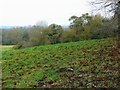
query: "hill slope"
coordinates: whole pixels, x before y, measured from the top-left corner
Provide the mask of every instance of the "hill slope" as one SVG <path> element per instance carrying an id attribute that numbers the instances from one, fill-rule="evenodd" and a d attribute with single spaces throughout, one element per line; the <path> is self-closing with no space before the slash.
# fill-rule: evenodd
<path id="1" fill-rule="evenodd" d="M 16 88 L 23 88 L 44 87 L 93 87 L 118 87 L 118 78 L 119 80 L 118 71 L 118 56 L 116 47 L 116 43 L 110 39 L 104 39 L 100 40 L 88 40 L 84 41 L 67 43 L 61 44 L 51 45 L 41 46 L 37 46 L 30 48 L 15 50 L 4 51 L 3 54 L 2 69 L 3 71 L 2 76 L 3 74 L 2 81 L 3 87 Z"/>

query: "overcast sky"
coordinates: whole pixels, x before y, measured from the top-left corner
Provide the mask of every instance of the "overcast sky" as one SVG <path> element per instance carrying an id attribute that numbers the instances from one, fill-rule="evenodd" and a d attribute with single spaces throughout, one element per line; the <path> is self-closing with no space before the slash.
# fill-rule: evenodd
<path id="1" fill-rule="evenodd" d="M 89 0 L 0 0 L 0 26 L 4 25 L 5 26 L 19 26 L 34 25 L 39 21 L 43 20 L 44 21 L 48 22 L 48 25 L 54 23 L 62 25 L 68 25 L 70 22 L 68 20 L 72 15 L 81 16 L 81 14 L 88 13 L 90 13 L 90 6 L 88 2 Z"/>

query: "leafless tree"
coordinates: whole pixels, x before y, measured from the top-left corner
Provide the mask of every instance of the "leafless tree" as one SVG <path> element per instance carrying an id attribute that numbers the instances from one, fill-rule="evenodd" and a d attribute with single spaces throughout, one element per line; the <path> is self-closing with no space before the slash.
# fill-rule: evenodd
<path id="1" fill-rule="evenodd" d="M 98 10 L 105 9 L 105 7 L 107 11 L 111 12 L 115 12 L 118 6 L 117 3 L 118 5 L 119 0 L 95 0 L 89 3 L 95 7 L 97 7 L 96 10 Z"/>
<path id="2" fill-rule="evenodd" d="M 107 11 L 107 13 L 112 13 L 114 17 L 113 18 L 113 22 L 111 22 L 111 25 L 115 23 L 114 22 L 118 21 L 117 22 L 117 29 L 118 27 L 117 32 L 117 38 L 118 44 L 118 48 L 120 48 L 120 0 L 95 0 L 89 3 L 94 7 L 95 7 L 96 10 L 106 9 Z"/>

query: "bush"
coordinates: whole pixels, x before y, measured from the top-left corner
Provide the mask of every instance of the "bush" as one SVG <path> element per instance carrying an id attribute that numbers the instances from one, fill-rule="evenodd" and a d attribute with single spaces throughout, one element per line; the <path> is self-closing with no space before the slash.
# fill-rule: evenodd
<path id="1" fill-rule="evenodd" d="M 26 41 L 23 41 L 17 44 L 18 45 L 13 46 L 13 49 L 17 49 L 26 48 L 24 46 L 26 43 Z"/>
<path id="2" fill-rule="evenodd" d="M 64 30 L 62 37 L 60 39 L 62 44 L 63 43 L 68 42 L 72 42 L 79 41 L 78 37 L 79 39 L 79 37 L 80 36 L 76 35 L 75 30 L 66 30 L 65 32 Z"/>
<path id="3" fill-rule="evenodd" d="M 21 49 L 22 48 L 22 44 L 18 44 L 18 45 L 13 46 L 13 49 Z"/>

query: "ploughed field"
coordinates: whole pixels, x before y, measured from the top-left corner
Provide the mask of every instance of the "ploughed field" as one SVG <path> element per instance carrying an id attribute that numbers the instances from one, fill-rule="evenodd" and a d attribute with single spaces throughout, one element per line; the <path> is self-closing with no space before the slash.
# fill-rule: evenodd
<path id="1" fill-rule="evenodd" d="M 58 44 L 42 46 L 37 46 L 29 48 L 22 49 L 18 49 L 14 50 L 14 49 L 3 50 L 2 59 L 2 82 L 3 88 L 55 88 L 87 88 L 94 87 L 101 88 L 99 87 L 107 88 L 111 88 L 109 87 L 116 88 L 120 88 L 118 84 L 119 84 L 120 79 L 119 74 L 119 57 L 118 53 L 117 44 L 113 39 L 102 39 L 96 40 L 98 39 L 94 40 L 87 40 L 83 41 Z"/>

